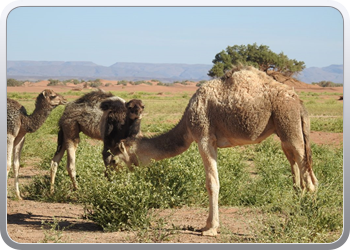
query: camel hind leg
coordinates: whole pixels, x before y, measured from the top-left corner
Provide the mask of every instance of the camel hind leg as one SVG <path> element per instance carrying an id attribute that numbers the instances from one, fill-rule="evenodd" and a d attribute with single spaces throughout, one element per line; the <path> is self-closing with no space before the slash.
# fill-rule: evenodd
<path id="1" fill-rule="evenodd" d="M 294 147 L 287 142 L 282 142 L 281 145 L 284 152 L 289 162 L 290 162 L 292 175 L 293 178 L 294 188 L 299 189 L 299 188 L 304 189 L 305 187 L 304 183 L 300 174 L 299 166 L 295 160 L 298 153 L 295 152 Z"/>
<path id="2" fill-rule="evenodd" d="M 282 147 L 291 165 L 293 177 L 294 186 L 297 188 L 301 188 L 302 190 L 307 189 L 312 192 L 316 191 L 317 184 L 317 180 L 313 172 L 311 164 L 305 160 L 306 156 L 303 148 L 292 143 L 284 141 L 282 143 Z"/>
<path id="3" fill-rule="evenodd" d="M 76 138 L 72 140 L 67 140 L 66 144 L 67 156 L 67 170 L 73 184 L 73 189 L 76 190 L 78 189 L 78 186 L 76 178 L 76 172 L 75 159 L 76 161 L 75 153 L 79 143 L 79 137 Z"/>
<path id="4" fill-rule="evenodd" d="M 57 170 L 59 163 L 61 160 L 66 150 L 65 145 L 62 145 L 62 146 L 58 152 L 56 152 L 51 162 L 50 177 L 51 180 L 50 185 L 50 191 L 52 195 L 54 192 L 54 186 Z"/>
<path id="5" fill-rule="evenodd" d="M 292 172 L 293 176 L 294 185 L 296 188 L 307 189 L 312 192 L 316 190 L 317 184 L 317 180 L 313 172 L 312 167 L 311 151 L 309 139 L 309 130 L 308 117 L 304 117 L 300 116 L 300 113 L 296 114 L 291 111 L 290 112 L 286 112 L 284 117 L 276 118 L 275 124 L 277 124 L 277 132 L 280 137 L 281 141 L 282 148 L 285 154 L 291 165 Z"/>
<path id="6" fill-rule="evenodd" d="M 53 194 L 54 192 L 54 184 L 57 171 L 57 169 L 66 149 L 64 141 L 64 133 L 61 127 L 60 128 L 57 138 L 57 149 L 53 158 L 51 161 L 50 176 L 51 181 L 50 182 L 50 193 Z"/>

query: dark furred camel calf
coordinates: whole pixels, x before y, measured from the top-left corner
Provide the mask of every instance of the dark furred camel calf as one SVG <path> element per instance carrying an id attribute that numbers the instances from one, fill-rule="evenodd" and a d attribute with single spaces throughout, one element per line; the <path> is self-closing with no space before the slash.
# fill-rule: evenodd
<path id="1" fill-rule="evenodd" d="M 101 103 L 104 101 L 115 101 L 118 103 L 125 104 L 120 106 L 124 113 L 123 117 L 126 118 L 126 113 L 125 102 L 122 98 L 115 96 L 109 92 L 108 93 L 100 89 L 99 90 L 88 93 L 76 100 L 67 104 L 65 109 L 59 121 L 59 129 L 57 143 L 58 143 L 56 152 L 51 162 L 51 193 L 54 193 L 54 184 L 58 166 L 66 150 L 67 152 L 67 169 L 73 184 L 73 188 L 77 190 L 78 186 L 76 179 L 75 153 L 80 141 L 79 133 L 81 132 L 93 139 L 103 140 L 101 133 L 101 119 L 104 113 L 100 108 Z"/>
<path id="2" fill-rule="evenodd" d="M 115 162 L 113 160 L 113 155 L 119 153 L 119 149 L 118 145 L 122 139 L 129 137 L 136 137 L 141 135 L 140 127 L 141 125 L 142 113 L 145 107 L 141 100 L 137 99 L 133 99 L 126 103 L 119 100 L 106 100 L 101 103 L 100 108 L 105 112 L 101 120 L 101 137 L 103 138 L 104 146 L 102 153 L 103 158 L 107 171 L 107 166 L 115 166 Z"/>

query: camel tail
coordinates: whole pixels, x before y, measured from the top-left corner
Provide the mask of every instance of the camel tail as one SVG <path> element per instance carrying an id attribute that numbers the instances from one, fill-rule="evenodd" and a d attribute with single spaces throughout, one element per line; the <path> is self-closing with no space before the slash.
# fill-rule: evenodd
<path id="1" fill-rule="evenodd" d="M 57 139 L 57 149 L 55 153 L 56 156 L 61 150 L 62 149 L 64 136 L 62 128 L 60 126 Z"/>
<path id="2" fill-rule="evenodd" d="M 306 109 L 302 103 L 301 104 L 301 123 L 303 136 L 304 140 L 304 144 L 305 152 L 304 161 L 308 169 L 311 170 L 312 168 L 312 155 L 310 141 L 310 121 L 307 110 Z"/>

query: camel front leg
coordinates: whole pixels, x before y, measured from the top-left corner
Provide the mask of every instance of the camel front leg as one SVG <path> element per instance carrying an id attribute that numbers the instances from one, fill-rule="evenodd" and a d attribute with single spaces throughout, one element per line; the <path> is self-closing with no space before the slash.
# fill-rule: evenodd
<path id="1" fill-rule="evenodd" d="M 206 226 L 201 229 L 202 235 L 213 236 L 217 236 L 217 229 L 219 226 L 219 215 L 218 204 L 219 190 L 220 186 L 217 168 L 217 148 L 213 144 L 208 141 L 201 141 L 198 145 L 200 154 L 202 158 L 205 170 L 206 176 L 206 187 L 209 197 L 209 215 L 207 219 Z"/>
<path id="2" fill-rule="evenodd" d="M 105 168 L 105 177 L 109 178 L 108 177 L 108 173 L 111 168 L 111 165 L 113 161 L 113 156 L 106 147 L 104 147 L 102 153 L 102 157 L 104 162 Z"/>
<path id="3" fill-rule="evenodd" d="M 15 175 L 14 179 L 16 195 L 18 198 L 18 199 L 22 200 L 20 193 L 19 186 L 19 176 L 20 160 L 21 152 L 24 144 L 25 138 L 24 136 L 20 138 L 18 137 L 17 137 L 14 143 L 14 147 L 13 152 L 14 156 L 14 160 L 13 164 L 14 168 L 14 175 Z"/>
<path id="4" fill-rule="evenodd" d="M 8 180 L 8 175 L 11 169 L 12 163 L 12 159 L 14 144 L 15 137 L 13 135 L 7 134 L 7 178 Z"/>

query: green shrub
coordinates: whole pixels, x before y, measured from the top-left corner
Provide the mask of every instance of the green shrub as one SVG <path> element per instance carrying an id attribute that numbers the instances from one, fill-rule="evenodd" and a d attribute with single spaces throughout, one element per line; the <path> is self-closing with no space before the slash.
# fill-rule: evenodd
<path id="1" fill-rule="evenodd" d="M 90 87 L 92 87 L 96 88 L 101 86 L 102 85 L 102 81 L 101 83 L 100 79 L 95 79 L 94 81 L 90 83 Z"/>
<path id="2" fill-rule="evenodd" d="M 150 167 L 138 167 L 132 172 L 125 168 L 117 173 L 111 172 L 109 177 L 109 181 L 100 173 L 93 172 L 85 173 L 80 175 L 80 181 L 79 200 L 85 207 L 87 217 L 95 222 L 108 231 L 139 227 L 143 228 L 149 226 L 150 216 L 148 211 L 152 208 L 162 208 L 177 207 L 185 204 L 189 205 L 201 202 L 206 198 L 206 192 L 204 186 L 204 173 L 199 156 L 194 154 L 195 146 L 192 146 L 188 153 L 182 156 L 155 162 Z M 192 195 L 196 192 L 196 196 Z"/>
<path id="3" fill-rule="evenodd" d="M 8 78 L 10 79 L 7 79 L 7 86 L 22 86 L 24 83 L 24 81 L 19 81 L 12 78 Z"/>
<path id="4" fill-rule="evenodd" d="M 119 81 L 118 81 L 117 85 L 121 85 L 126 86 L 128 82 L 125 80 L 121 80 Z"/>
<path id="5" fill-rule="evenodd" d="M 49 83 L 48 82 L 47 86 L 57 86 L 61 84 L 64 84 L 58 80 L 50 79 L 48 79 Z"/>

